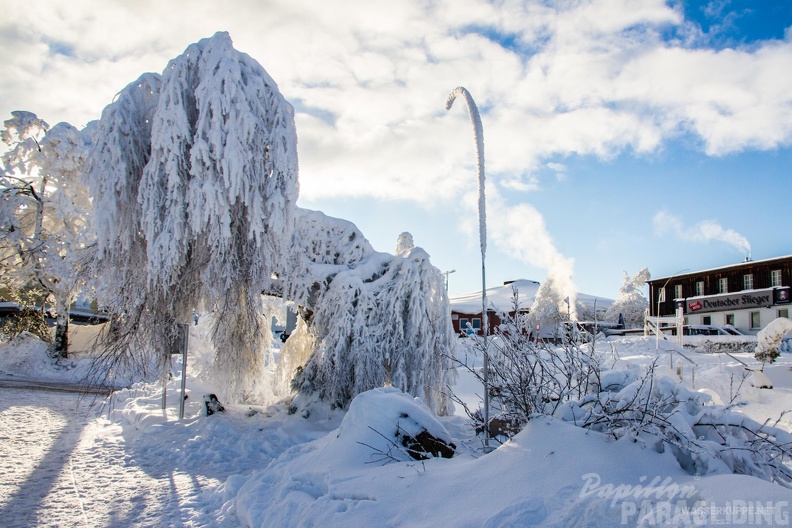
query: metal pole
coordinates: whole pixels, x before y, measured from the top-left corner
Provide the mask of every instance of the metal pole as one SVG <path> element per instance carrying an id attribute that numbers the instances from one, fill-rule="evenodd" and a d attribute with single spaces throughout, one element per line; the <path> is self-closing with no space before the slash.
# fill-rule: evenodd
<path id="1" fill-rule="evenodd" d="M 476 161 L 479 186 L 479 201 L 478 205 L 479 221 L 479 228 L 482 268 L 482 319 L 484 367 L 483 377 L 484 399 L 484 452 L 490 452 L 489 414 L 489 378 L 488 370 L 489 366 L 487 337 L 488 327 L 485 266 L 486 244 L 485 174 L 484 165 L 484 151 L 483 128 L 477 107 L 468 90 L 461 86 L 454 89 L 449 96 L 446 103 L 446 110 L 450 110 L 455 99 L 460 96 L 465 100 L 470 120 L 474 130 L 474 138 L 476 149 Z"/>
<path id="2" fill-rule="evenodd" d="M 488 339 L 488 318 L 486 308 L 486 286 L 484 253 L 482 253 L 482 310 L 483 350 L 483 367 L 484 371 L 483 376 L 484 400 L 484 415 L 485 429 L 484 448 L 485 452 L 490 451 L 489 410 L 489 384 L 488 375 L 489 369 L 488 346 L 487 337 Z"/>
<path id="3" fill-rule="evenodd" d="M 656 317 L 655 321 L 656 339 L 656 353 L 659 349 L 660 323 L 660 306 L 661 302 L 660 297 L 660 292 L 658 292 L 658 296 Z M 664 284 L 661 290 L 665 297 L 665 289 L 667 285 L 673 278 L 682 273 L 690 269 L 684 269 L 678 271 L 668 278 Z M 673 370 L 673 365 L 671 367 Z"/>
<path id="4" fill-rule="evenodd" d="M 185 323 L 180 325 L 180 332 L 182 336 L 181 344 L 182 348 L 182 366 L 181 389 L 181 395 L 179 409 L 179 418 L 180 420 L 184 418 L 185 395 L 186 389 L 187 361 L 189 325 Z"/>
<path id="5" fill-rule="evenodd" d="M 168 376 L 168 365 L 170 357 L 169 353 L 167 351 L 163 360 L 162 381 L 162 398 L 161 407 L 164 411 L 166 408 L 166 396 Z"/>
<path id="6" fill-rule="evenodd" d="M 597 303 L 597 298 L 595 298 L 594 301 L 594 334 L 596 337 L 598 328 L 597 323 L 597 307 L 596 309 Z"/>
<path id="7" fill-rule="evenodd" d="M 445 277 L 445 286 L 446 292 L 448 292 L 449 286 L 449 276 L 450 274 L 455 272 L 457 270 L 449 270 L 451 271 L 447 271 L 443 272 L 443 273 Z"/>

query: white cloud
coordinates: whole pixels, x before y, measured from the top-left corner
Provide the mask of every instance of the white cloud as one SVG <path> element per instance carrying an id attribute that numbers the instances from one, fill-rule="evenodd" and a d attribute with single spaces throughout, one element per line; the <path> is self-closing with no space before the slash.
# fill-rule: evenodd
<path id="1" fill-rule="evenodd" d="M 443 116 L 442 105 L 448 92 L 459 84 L 468 88 L 483 111 L 488 170 L 508 186 L 519 186 L 521 175 L 537 169 L 551 155 L 590 154 L 609 159 L 624 150 L 652 152 L 669 138 L 687 130 L 699 136 L 709 154 L 723 154 L 748 148 L 771 148 L 792 143 L 792 102 L 787 93 L 792 80 L 792 41 L 763 44 L 750 50 L 687 49 L 661 41 L 661 29 L 682 24 L 681 14 L 662 0 L 595 0 L 557 4 L 551 8 L 540 2 L 507 1 L 497 4 L 468 0 L 445 0 L 429 4 L 417 0 L 383 4 L 359 0 L 340 4 L 285 0 L 234 2 L 233 7 L 209 1 L 135 2 L 41 1 L 35 11 L 19 0 L 12 0 L 1 32 L 4 78 L 0 85 L 0 111 L 26 108 L 52 121 L 66 120 L 79 124 L 96 117 L 117 91 L 145 71 L 159 71 L 189 44 L 220 29 L 229 30 L 237 48 L 256 58 L 269 71 L 289 100 L 300 101 L 307 112 L 332 118 L 329 123 L 300 116 L 301 166 L 306 174 L 302 192 L 316 196 L 340 192 L 415 196 L 402 182 L 419 178 L 433 189 L 469 162 L 467 149 L 456 149 L 450 158 L 444 151 L 467 136 L 462 113 Z M 329 179 L 348 183 L 346 190 L 318 183 Z M 493 39 L 498 34 L 514 42 L 505 47 Z"/>
<path id="2" fill-rule="evenodd" d="M 535 191 L 540 188 L 538 178 L 534 175 L 527 174 L 529 175 L 517 175 L 512 177 L 504 178 L 500 181 L 502 188 L 521 192 L 526 192 Z"/>
<path id="3" fill-rule="evenodd" d="M 563 164 L 555 162 L 550 162 L 546 164 L 546 167 L 555 172 L 556 179 L 559 181 L 566 181 L 568 175 L 567 171 L 567 167 Z"/>
<path id="4" fill-rule="evenodd" d="M 690 30 L 680 11 L 663 0 L 592 0 L 555 2 L 508 0 L 494 3 L 475 0 L 314 2 L 310 0 L 169 1 L 133 0 L 110 2 L 38 0 L 34 10 L 23 0 L 7 0 L 0 29 L 0 115 L 19 109 L 31 110 L 52 123 L 63 120 L 79 125 L 96 118 L 118 91 L 145 71 L 160 71 L 189 44 L 220 30 L 228 30 L 237 48 L 259 61 L 297 108 L 301 194 L 306 197 L 361 196 L 451 203 L 475 190 L 473 141 L 467 114 L 459 109 L 446 113 L 443 106 L 448 93 L 459 84 L 469 89 L 483 114 L 487 175 L 496 188 L 529 192 L 539 185 L 533 174 L 545 167 L 566 174 L 546 161 L 570 155 L 594 155 L 608 160 L 625 151 L 650 153 L 681 134 L 693 134 L 709 154 L 721 155 L 750 148 L 769 149 L 792 144 L 792 31 L 785 40 L 760 43 L 745 49 L 716 51 L 662 40 L 668 29 Z M 571 272 L 572 263 L 556 250 L 538 212 L 526 204 L 493 209 L 494 239 L 504 246 L 514 243 L 520 259 Z M 676 233 L 741 244 L 731 230 L 701 224 L 691 231 L 680 225 Z"/>
<path id="5" fill-rule="evenodd" d="M 653 229 L 657 236 L 671 235 L 684 240 L 698 242 L 718 241 L 723 242 L 735 248 L 748 256 L 751 252 L 751 246 L 747 238 L 734 230 L 725 228 L 713 221 L 709 220 L 702 221 L 690 227 L 685 227 L 681 219 L 665 210 L 661 210 L 653 217 Z"/>

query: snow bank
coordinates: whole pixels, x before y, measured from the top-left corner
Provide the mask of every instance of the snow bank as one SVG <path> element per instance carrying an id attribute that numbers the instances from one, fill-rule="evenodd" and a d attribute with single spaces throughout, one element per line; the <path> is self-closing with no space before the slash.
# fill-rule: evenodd
<path id="1" fill-rule="evenodd" d="M 265 471 L 258 472 L 246 479 L 238 477 L 227 482 L 225 489 L 231 495 L 224 508 L 235 511 L 244 526 L 444 526 L 467 527 L 539 526 L 551 527 L 637 525 L 640 518 L 662 515 L 667 508 L 694 507 L 697 501 L 725 505 L 724 497 L 735 497 L 734 489 L 724 488 L 721 480 L 702 481 L 683 473 L 671 455 L 655 453 L 629 441 L 611 442 L 602 436 L 547 417 L 532 421 L 524 431 L 490 455 L 475 458 L 471 453 L 449 460 L 435 459 L 418 466 L 414 463 L 366 464 L 337 459 L 338 433 L 286 452 Z M 740 490 L 738 497 L 743 501 L 790 500 L 790 491 L 759 481 L 756 486 Z"/>
<path id="2" fill-rule="evenodd" d="M 87 326 L 69 325 L 69 338 L 72 343 L 69 358 L 65 359 L 56 359 L 51 357 L 49 353 L 50 344 L 29 333 L 23 333 L 6 343 L 0 344 L 0 375 L 12 376 L 22 378 L 49 381 L 56 381 L 75 384 L 83 382 L 89 373 L 94 358 L 90 355 L 90 349 L 100 328 L 99 326 Z"/>

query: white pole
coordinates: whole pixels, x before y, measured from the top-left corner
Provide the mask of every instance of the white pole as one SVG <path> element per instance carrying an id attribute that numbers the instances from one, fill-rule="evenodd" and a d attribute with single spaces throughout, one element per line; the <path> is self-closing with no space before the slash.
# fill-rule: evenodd
<path id="1" fill-rule="evenodd" d="M 595 297 L 594 302 L 594 334 L 596 337 L 597 333 L 597 311 L 596 307 L 597 303 L 597 299 Z"/>
<path id="2" fill-rule="evenodd" d="M 484 412 L 484 452 L 490 451 L 489 410 L 489 387 L 488 372 L 489 368 L 488 351 L 488 333 L 489 329 L 487 313 L 486 280 L 485 262 L 486 250 L 486 218 L 483 128 L 478 110 L 472 97 L 466 88 L 460 86 L 454 89 L 448 97 L 446 104 L 446 110 L 450 110 L 456 97 L 461 96 L 466 102 L 470 120 L 473 127 L 476 150 L 477 171 L 479 184 L 479 201 L 478 205 L 479 221 L 479 230 L 481 250 L 482 286 L 482 321 L 483 343 L 483 368 Z"/>
<path id="3" fill-rule="evenodd" d="M 656 353 L 659 349 L 660 323 L 660 295 L 658 291 L 658 296 L 656 317 L 655 321 L 656 339 Z M 690 270 L 688 269 L 684 269 L 679 271 L 678 271 L 668 278 L 661 289 L 664 293 L 664 299 L 665 297 L 665 288 L 670 281 L 672 279 L 679 274 Z M 673 370 L 673 365 L 671 367 Z"/>
<path id="4" fill-rule="evenodd" d="M 184 418 L 185 395 L 186 389 L 187 361 L 188 345 L 189 325 L 185 323 L 180 325 L 180 333 L 182 337 L 181 341 L 182 353 L 182 366 L 181 389 L 181 394 L 179 410 L 179 418 L 180 420 Z"/>
<path id="5" fill-rule="evenodd" d="M 168 376 L 168 366 L 170 358 L 169 351 L 166 351 L 165 356 L 163 360 L 162 381 L 162 399 L 161 406 L 164 411 L 166 408 L 166 396 Z"/>

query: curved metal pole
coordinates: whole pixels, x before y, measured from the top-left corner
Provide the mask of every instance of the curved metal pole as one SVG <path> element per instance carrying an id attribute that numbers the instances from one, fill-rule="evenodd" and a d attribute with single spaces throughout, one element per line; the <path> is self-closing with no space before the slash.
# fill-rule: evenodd
<path id="1" fill-rule="evenodd" d="M 484 451 L 490 451 L 489 410 L 489 383 L 488 376 L 489 366 L 487 337 L 489 329 L 487 313 L 486 278 L 485 260 L 486 252 L 486 219 L 483 129 L 479 113 L 473 98 L 465 88 L 460 86 L 454 89 L 448 97 L 446 104 L 446 110 L 450 110 L 456 98 L 461 96 L 465 101 L 473 128 L 476 153 L 476 159 L 479 188 L 479 199 L 478 206 L 481 255 L 482 291 L 482 318 L 483 348 L 484 422 Z"/>

